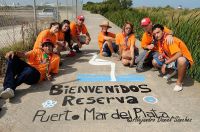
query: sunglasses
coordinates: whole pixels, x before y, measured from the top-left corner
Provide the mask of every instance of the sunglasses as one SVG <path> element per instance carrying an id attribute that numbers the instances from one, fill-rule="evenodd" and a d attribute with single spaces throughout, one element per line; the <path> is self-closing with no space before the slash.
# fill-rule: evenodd
<path id="1" fill-rule="evenodd" d="M 80 21 L 84 21 L 84 19 L 79 19 Z"/>

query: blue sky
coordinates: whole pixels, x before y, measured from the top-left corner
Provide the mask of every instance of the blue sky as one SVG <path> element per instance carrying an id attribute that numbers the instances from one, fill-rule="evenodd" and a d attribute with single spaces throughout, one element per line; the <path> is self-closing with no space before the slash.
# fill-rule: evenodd
<path id="1" fill-rule="evenodd" d="M 177 6 L 181 5 L 185 8 L 200 8 L 200 0 L 133 0 L 133 7 L 149 6 L 153 7 L 152 6 L 156 7 L 160 6 L 165 7 L 163 6 L 169 5 L 173 7 L 179 7 Z M 0 0 L 0 4 L 5 3 L 9 5 L 11 5 L 13 2 L 18 3 L 24 5 L 28 4 L 31 5 L 33 4 L 33 0 Z M 39 4 L 43 2 L 47 2 L 51 3 L 54 2 L 55 4 L 56 0 L 37 0 L 35 1 Z M 96 2 L 101 2 L 104 0 L 77 0 L 79 1 L 83 1 L 83 3 L 85 3 L 89 1 Z M 72 1 L 75 3 L 75 0 L 59 0 L 58 1 L 63 3 L 64 2 L 66 3 L 68 1 L 69 5 Z"/>

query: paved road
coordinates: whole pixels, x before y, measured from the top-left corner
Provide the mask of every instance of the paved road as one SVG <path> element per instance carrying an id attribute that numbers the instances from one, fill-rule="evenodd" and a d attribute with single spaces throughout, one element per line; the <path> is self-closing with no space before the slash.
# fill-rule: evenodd
<path id="1" fill-rule="evenodd" d="M 95 54 L 98 52 L 97 39 L 97 35 L 100 30 L 99 24 L 106 19 L 100 15 L 84 12 L 86 19 L 86 23 L 92 38 L 91 45 L 83 47 L 83 53 L 78 55 L 74 58 L 66 58 L 64 52 L 62 58 L 63 64 L 60 68 L 60 72 L 53 82 L 43 82 L 34 86 L 22 85 L 17 89 L 15 98 L 9 101 L 0 99 L 2 109 L 0 113 L 0 131 L 5 132 L 19 132 L 23 131 L 34 132 L 54 131 L 63 132 L 124 132 L 137 131 L 146 132 L 150 131 L 159 132 L 171 132 L 175 131 L 188 132 L 195 132 L 200 130 L 200 115 L 199 111 L 200 107 L 199 103 L 200 97 L 200 84 L 187 77 L 184 82 L 184 90 L 180 92 L 173 92 L 173 88 L 175 84 L 175 79 L 169 82 L 162 78 L 157 71 L 152 70 L 139 74 L 135 72 L 135 68 L 131 68 L 123 67 L 121 63 L 111 58 L 101 58 Z M 111 31 L 115 32 L 119 32 L 122 30 L 111 22 L 112 27 Z M 114 71 L 114 75 L 118 81 L 112 81 L 110 77 L 113 66 L 115 66 Z M 103 83 L 99 81 L 103 79 Z"/>

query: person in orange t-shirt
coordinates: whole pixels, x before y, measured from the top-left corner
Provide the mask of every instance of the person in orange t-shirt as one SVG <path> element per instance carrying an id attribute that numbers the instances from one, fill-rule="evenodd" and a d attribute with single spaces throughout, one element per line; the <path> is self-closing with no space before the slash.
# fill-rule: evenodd
<path id="1" fill-rule="evenodd" d="M 54 51 L 56 53 L 59 55 L 60 55 L 60 52 L 65 51 L 66 51 L 68 46 L 70 47 L 71 43 L 70 45 L 71 41 L 70 43 L 71 39 L 70 34 L 70 24 L 69 20 L 63 20 L 60 25 L 60 29 L 59 30 L 56 34 L 56 44 L 55 48 L 56 47 Z"/>
<path id="2" fill-rule="evenodd" d="M 130 66 L 131 68 L 134 64 L 135 60 L 135 56 L 138 55 L 138 50 L 137 52 L 138 48 L 135 45 L 136 38 L 135 37 L 133 30 L 133 26 L 130 22 L 126 22 L 123 27 L 123 29 L 122 33 L 117 34 L 116 37 L 116 44 L 119 45 L 120 57 L 121 60 L 123 65 L 126 66 Z"/>
<path id="3" fill-rule="evenodd" d="M 41 48 L 41 45 L 43 41 L 45 38 L 49 38 L 54 45 L 56 45 L 56 35 L 55 35 L 59 30 L 59 26 L 60 24 L 56 22 L 50 24 L 50 28 L 44 30 L 40 32 L 35 42 L 33 49 L 36 49 Z"/>
<path id="4" fill-rule="evenodd" d="M 101 25 L 100 24 L 101 30 L 101 31 L 98 36 L 98 43 L 100 51 L 100 55 L 104 56 L 105 57 L 116 56 L 116 52 L 118 51 L 118 48 L 116 44 L 115 43 L 115 34 L 110 32 L 108 32 L 108 29 L 113 27 L 110 26 L 108 21 L 103 21 Z"/>
<path id="5" fill-rule="evenodd" d="M 79 15 L 78 17 L 77 15 L 77 21 L 75 22 L 71 22 L 70 24 L 71 36 L 74 43 L 77 43 L 77 45 L 75 45 L 74 44 L 73 49 L 75 49 L 77 53 L 78 53 L 82 52 L 79 50 L 82 46 L 84 44 L 88 45 L 91 40 L 90 35 L 84 23 L 85 17 L 83 15 Z"/>
<path id="6" fill-rule="evenodd" d="M 178 78 L 176 84 L 174 88 L 174 91 L 180 91 L 184 88 L 182 88 L 183 79 L 187 69 L 188 68 L 194 64 L 192 63 L 194 63 L 191 55 L 187 47 L 183 41 L 175 37 L 173 37 L 173 43 L 169 45 L 165 40 L 166 36 L 165 31 L 164 33 L 164 28 L 162 25 L 158 24 L 154 25 L 152 30 L 155 38 L 158 42 L 158 44 L 159 54 L 158 59 L 154 59 L 153 62 L 154 67 L 161 67 L 161 70 L 164 75 L 166 72 L 166 70 L 165 70 L 168 66 L 173 64 L 172 68 L 178 71 Z"/>
<path id="7" fill-rule="evenodd" d="M 57 74 L 58 72 L 60 59 L 59 56 L 53 53 L 53 43 L 49 40 L 51 39 L 45 39 L 41 46 L 43 47 L 39 49 L 35 49 L 25 53 L 23 52 L 17 52 L 11 51 L 6 54 L 6 59 L 8 59 L 8 64 L 6 74 L 3 85 L 3 88 L 0 89 L 1 93 L 0 92 L 0 97 L 6 99 L 14 97 L 15 94 L 14 94 L 16 87 L 24 83 L 31 85 L 38 83 L 38 82 L 46 79 L 51 80 L 52 78 L 51 74 Z M 27 63 L 20 59 L 21 58 L 25 58 L 28 60 Z"/>
<path id="8" fill-rule="evenodd" d="M 159 57 L 158 56 L 158 48 L 156 42 L 153 38 L 152 31 L 153 24 L 150 19 L 151 18 L 143 18 L 141 21 L 141 25 L 145 32 L 144 33 L 141 40 L 141 46 L 144 50 L 136 60 L 137 65 L 136 67 L 136 71 L 138 72 L 142 72 L 144 71 L 143 67 L 144 61 L 147 65 L 152 66 L 152 62 L 153 58 Z M 173 40 L 172 34 L 174 33 L 166 27 L 164 28 L 164 32 L 168 34 L 165 40 L 166 40 L 168 44 L 172 44 Z"/>

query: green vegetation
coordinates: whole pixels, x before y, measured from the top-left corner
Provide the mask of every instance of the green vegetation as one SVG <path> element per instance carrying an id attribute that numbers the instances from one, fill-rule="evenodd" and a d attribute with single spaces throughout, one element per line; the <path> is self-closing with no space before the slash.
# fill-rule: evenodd
<path id="1" fill-rule="evenodd" d="M 119 4 L 119 0 L 108 0 L 108 1 L 100 3 L 95 3 L 89 2 L 83 6 L 85 10 L 89 10 L 93 13 L 97 13 L 101 14 L 120 27 L 124 24 L 125 21 L 129 21 L 133 23 L 134 25 L 137 38 L 140 39 L 143 32 L 142 28 L 140 26 L 140 22 L 142 18 L 146 17 L 150 17 L 153 22 L 156 23 L 160 23 L 166 26 L 171 29 L 174 33 L 174 37 L 175 36 L 183 40 L 186 44 L 188 48 L 191 52 L 193 58 L 195 62 L 194 66 L 192 67 L 188 73 L 191 77 L 198 81 L 200 81 L 200 48 L 199 50 L 200 44 L 200 10 L 198 9 L 188 10 L 190 9 L 175 9 L 169 6 L 167 6 L 163 8 L 134 8 L 136 9 L 131 8 L 131 4 L 124 3 L 125 5 L 126 6 L 121 6 L 124 4 L 120 3 Z M 127 0 L 122 1 L 122 2 L 126 1 L 127 3 Z"/>

